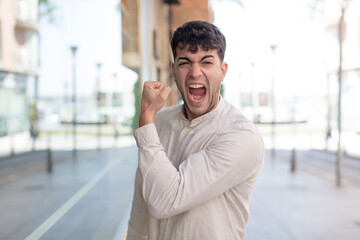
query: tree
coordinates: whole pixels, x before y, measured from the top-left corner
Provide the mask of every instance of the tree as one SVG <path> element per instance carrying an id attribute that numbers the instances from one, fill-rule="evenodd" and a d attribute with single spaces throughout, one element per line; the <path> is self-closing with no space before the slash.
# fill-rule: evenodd
<path id="1" fill-rule="evenodd" d="M 135 81 L 134 87 L 135 105 L 135 113 L 132 120 L 132 128 L 133 132 L 135 130 L 139 127 L 138 123 L 140 114 L 140 110 L 141 92 L 141 81 L 140 76 L 136 82 Z"/>
<path id="2" fill-rule="evenodd" d="M 49 21 L 49 22 L 53 22 L 55 19 L 54 13 L 56 9 L 56 8 L 52 2 L 50 1 L 52 0 L 40 0 L 38 1 L 39 13 L 39 17 L 47 17 Z"/>

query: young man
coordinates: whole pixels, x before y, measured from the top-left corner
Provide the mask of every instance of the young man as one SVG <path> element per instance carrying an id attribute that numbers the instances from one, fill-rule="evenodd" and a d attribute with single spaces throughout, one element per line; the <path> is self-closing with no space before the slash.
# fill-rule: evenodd
<path id="1" fill-rule="evenodd" d="M 250 197 L 253 186 L 263 166 L 264 148 L 262 139 L 253 123 L 248 120 L 236 109 L 220 96 L 220 85 L 226 74 L 228 66 L 223 60 L 226 46 L 225 38 L 217 27 L 207 22 L 195 21 L 186 23 L 175 31 L 171 43 L 174 59 L 172 66 L 173 76 L 184 101 L 182 105 L 162 109 L 171 90 L 161 82 L 145 82 L 142 97 L 139 127 L 134 133 L 139 151 L 138 168 L 136 176 L 134 198 L 129 222 L 127 239 L 176 240 L 220 240 L 243 239 L 248 215 Z"/>

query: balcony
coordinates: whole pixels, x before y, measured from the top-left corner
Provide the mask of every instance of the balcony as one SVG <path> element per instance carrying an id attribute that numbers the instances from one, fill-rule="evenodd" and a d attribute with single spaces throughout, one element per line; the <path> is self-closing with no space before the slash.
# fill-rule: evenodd
<path id="1" fill-rule="evenodd" d="M 38 31 L 38 17 L 37 6 L 37 2 L 33 0 L 17 0 L 14 6 L 14 15 L 16 19 L 16 25 L 22 27 L 34 30 L 34 31 Z"/>

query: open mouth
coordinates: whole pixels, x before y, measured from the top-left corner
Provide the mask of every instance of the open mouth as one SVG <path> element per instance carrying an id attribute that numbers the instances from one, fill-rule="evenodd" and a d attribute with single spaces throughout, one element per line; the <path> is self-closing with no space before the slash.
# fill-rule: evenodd
<path id="1" fill-rule="evenodd" d="M 195 103 L 200 103 L 205 99 L 206 93 L 206 89 L 204 85 L 200 84 L 191 84 L 189 87 L 189 92 L 190 100 Z"/>

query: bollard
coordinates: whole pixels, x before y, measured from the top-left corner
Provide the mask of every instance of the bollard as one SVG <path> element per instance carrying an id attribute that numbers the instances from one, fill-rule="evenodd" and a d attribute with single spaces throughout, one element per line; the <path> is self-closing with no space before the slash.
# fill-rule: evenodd
<path id="1" fill-rule="evenodd" d="M 115 123 L 113 124 L 114 132 L 114 149 L 117 145 L 117 142 L 119 134 L 119 132 L 117 128 Z"/>
<path id="2" fill-rule="evenodd" d="M 291 171 L 293 174 L 296 170 L 296 155 L 295 148 L 292 149 L 291 164 Z"/>
<path id="3" fill-rule="evenodd" d="M 52 169 L 53 169 L 52 165 L 52 161 L 51 146 L 51 136 L 49 132 L 47 135 L 47 146 L 46 155 L 47 169 L 48 173 L 52 173 Z"/>
<path id="4" fill-rule="evenodd" d="M 52 159 L 52 154 L 50 148 L 48 148 L 47 151 L 47 169 L 48 173 L 52 173 L 53 168 Z"/>

